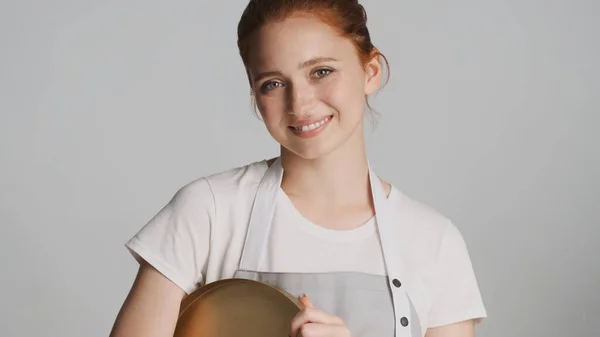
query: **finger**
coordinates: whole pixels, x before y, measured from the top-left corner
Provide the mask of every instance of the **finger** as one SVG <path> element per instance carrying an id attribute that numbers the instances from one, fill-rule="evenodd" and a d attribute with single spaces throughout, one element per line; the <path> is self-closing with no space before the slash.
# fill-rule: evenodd
<path id="1" fill-rule="evenodd" d="M 346 327 L 342 325 L 329 325 L 317 323 L 307 323 L 301 327 L 299 332 L 302 337 L 333 337 L 331 336 L 340 337 L 349 337 L 350 333 Z"/>
<path id="2" fill-rule="evenodd" d="M 299 331 L 302 327 L 308 323 L 315 323 L 329 325 L 343 325 L 343 321 L 339 317 L 329 314 L 317 309 L 311 308 L 305 308 L 298 313 L 292 320 L 290 324 L 290 331 L 292 337 L 296 337 Z"/>
<path id="3" fill-rule="evenodd" d="M 302 294 L 299 299 L 301 304 L 306 308 L 314 308 L 314 306 L 306 294 Z"/>

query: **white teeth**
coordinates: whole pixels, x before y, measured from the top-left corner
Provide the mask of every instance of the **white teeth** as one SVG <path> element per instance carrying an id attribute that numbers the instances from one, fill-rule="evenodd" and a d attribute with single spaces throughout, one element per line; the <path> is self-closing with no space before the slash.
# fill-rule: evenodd
<path id="1" fill-rule="evenodd" d="M 328 121 L 330 117 L 327 117 L 327 118 L 315 123 L 303 126 L 295 126 L 294 129 L 298 131 L 310 131 L 315 129 L 319 127 Z"/>

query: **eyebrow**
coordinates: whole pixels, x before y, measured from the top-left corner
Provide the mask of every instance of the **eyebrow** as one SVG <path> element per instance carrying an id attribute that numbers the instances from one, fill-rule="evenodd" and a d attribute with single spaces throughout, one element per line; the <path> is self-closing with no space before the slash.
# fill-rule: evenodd
<path id="1" fill-rule="evenodd" d="M 333 62 L 338 61 L 338 60 L 332 57 L 316 57 L 301 63 L 298 65 L 298 69 L 301 69 L 313 66 L 313 65 L 324 62 Z M 267 71 L 269 72 L 264 72 L 257 75 L 254 80 L 254 83 L 258 82 L 264 78 L 267 77 L 281 75 L 281 72 L 277 71 Z"/>
<path id="2" fill-rule="evenodd" d="M 300 64 L 298 68 L 300 69 L 312 66 L 319 63 L 324 62 L 329 62 L 336 61 L 338 60 L 332 57 L 317 57 L 312 59 L 311 59 Z"/>

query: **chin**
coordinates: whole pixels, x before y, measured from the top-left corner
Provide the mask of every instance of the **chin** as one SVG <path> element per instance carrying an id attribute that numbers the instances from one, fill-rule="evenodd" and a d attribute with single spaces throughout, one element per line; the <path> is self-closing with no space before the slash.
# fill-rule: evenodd
<path id="1" fill-rule="evenodd" d="M 318 159 L 325 156 L 334 151 L 341 145 L 336 142 L 326 141 L 321 142 L 315 142 L 311 144 L 282 144 L 282 147 L 288 152 L 292 154 L 305 160 L 313 160 Z"/>
<path id="2" fill-rule="evenodd" d="M 334 125 L 325 124 L 325 128 L 322 130 L 309 131 L 309 134 L 300 134 L 296 131 L 290 131 L 289 127 L 284 129 L 280 128 L 273 128 L 271 134 L 275 140 L 279 143 L 283 151 L 305 160 L 313 160 L 321 158 L 328 155 L 344 145 L 348 141 L 352 138 L 355 133 L 361 129 L 357 127 L 350 130 L 345 130 Z"/>

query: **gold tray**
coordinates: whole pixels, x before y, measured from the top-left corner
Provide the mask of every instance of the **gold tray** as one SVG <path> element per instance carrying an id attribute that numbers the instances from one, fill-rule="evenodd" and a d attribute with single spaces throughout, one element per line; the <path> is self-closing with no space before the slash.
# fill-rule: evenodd
<path id="1" fill-rule="evenodd" d="M 288 337 L 290 330 L 290 323 L 292 319 L 303 307 L 298 299 L 285 291 L 262 282 L 244 279 L 225 279 L 208 284 L 191 293 L 182 300 L 174 337 Z"/>

